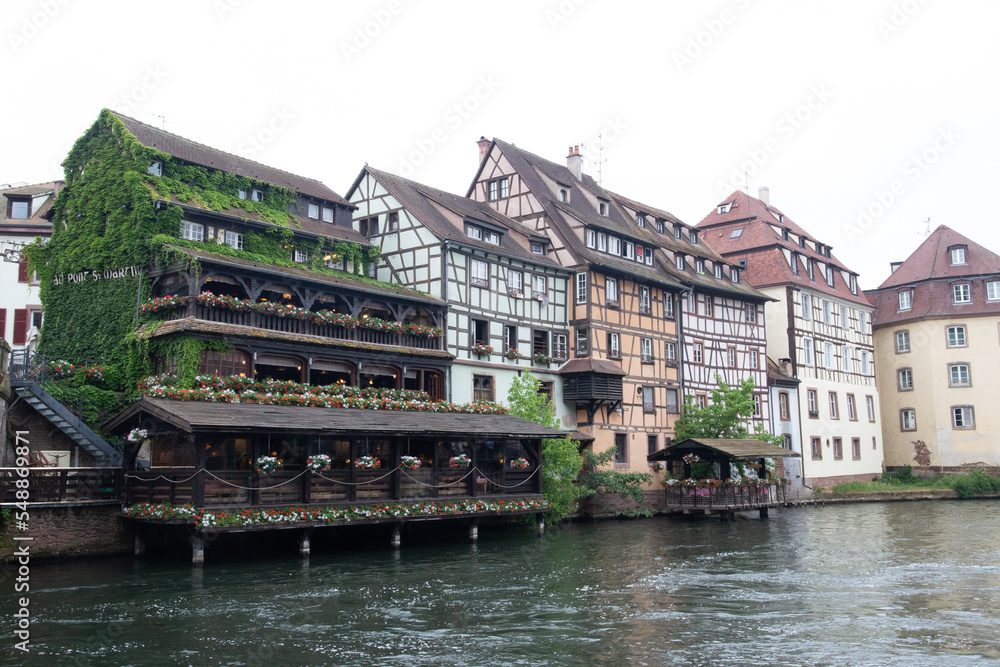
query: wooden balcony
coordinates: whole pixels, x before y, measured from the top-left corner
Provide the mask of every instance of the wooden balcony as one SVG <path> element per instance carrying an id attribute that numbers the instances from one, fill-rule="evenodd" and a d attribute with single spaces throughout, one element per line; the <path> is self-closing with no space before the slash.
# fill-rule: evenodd
<path id="1" fill-rule="evenodd" d="M 0 503 L 11 504 L 25 500 L 17 495 L 18 488 L 15 483 L 19 480 L 27 480 L 27 503 L 76 503 L 81 504 L 119 500 L 122 486 L 122 468 L 103 467 L 93 468 L 74 468 L 34 467 L 27 469 L 27 477 L 20 476 L 18 468 L 0 468 Z"/>
<path id="2" fill-rule="evenodd" d="M 443 349 L 442 339 L 403 333 L 397 333 L 359 327 L 353 328 L 329 324 L 318 324 L 311 321 L 252 312 L 240 312 L 227 309 L 195 304 L 194 315 L 196 319 L 216 323 L 244 326 L 285 333 L 309 335 L 346 341 L 433 350 Z"/>

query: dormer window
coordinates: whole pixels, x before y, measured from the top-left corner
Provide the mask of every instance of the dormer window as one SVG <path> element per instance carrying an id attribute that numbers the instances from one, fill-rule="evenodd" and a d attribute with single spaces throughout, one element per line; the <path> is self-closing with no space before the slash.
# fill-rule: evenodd
<path id="1" fill-rule="evenodd" d="M 247 191 L 245 190 L 242 189 L 238 190 L 238 198 L 241 200 L 246 200 L 247 198 Z"/>
<path id="2" fill-rule="evenodd" d="M 898 292 L 898 311 L 904 311 L 912 309 L 912 294 L 909 290 Z"/>
<path id="3" fill-rule="evenodd" d="M 689 237 L 690 243 L 697 245 L 698 243 L 698 236 L 696 232 L 695 231 L 691 231 Z"/>
<path id="4" fill-rule="evenodd" d="M 682 238 L 682 230 L 680 226 L 674 226 L 674 231 L 673 229 L 674 236 L 677 240 Z"/>
<path id="5" fill-rule="evenodd" d="M 308 206 L 307 214 L 310 219 L 319 219 L 319 215 L 320 211 L 318 205 L 313 203 L 309 203 Z"/>
<path id="6" fill-rule="evenodd" d="M 696 271 L 699 275 L 704 273 L 704 261 L 701 259 L 697 259 L 695 263 Z"/>
<path id="7" fill-rule="evenodd" d="M 334 223 L 334 212 L 332 208 L 323 207 L 322 212 L 322 218 L 323 222 L 330 223 Z"/>
<path id="8" fill-rule="evenodd" d="M 659 234 L 663 234 L 664 232 L 664 225 L 662 221 L 657 221 L 656 224 L 656 229 Z"/>
<path id="9" fill-rule="evenodd" d="M 652 248 L 647 248 L 645 255 L 645 264 L 649 266 L 653 265 L 654 252 Z"/>
<path id="10" fill-rule="evenodd" d="M 31 197 L 14 197 L 8 196 L 8 208 L 7 215 L 8 219 L 24 220 L 29 218 L 31 214 Z"/>
<path id="11" fill-rule="evenodd" d="M 827 266 L 826 272 L 827 274 L 827 281 L 829 286 L 834 287 L 835 285 L 835 272 L 833 266 Z"/>
<path id="12" fill-rule="evenodd" d="M 479 227 L 473 226 L 469 225 L 471 226 L 467 226 L 466 231 L 467 237 L 478 240 L 483 240 L 483 230 Z"/>
<path id="13" fill-rule="evenodd" d="M 950 248 L 951 264 L 952 266 L 957 265 L 966 265 L 966 247 L 962 246 Z"/>
<path id="14" fill-rule="evenodd" d="M 805 249 L 807 246 L 807 241 L 806 237 L 802 236 L 799 239 L 799 244 L 801 248 Z"/>
<path id="15" fill-rule="evenodd" d="M 849 286 L 851 293 L 856 295 L 858 293 L 857 282 L 857 276 L 851 273 L 850 277 Z"/>
<path id="16" fill-rule="evenodd" d="M 717 279 L 723 279 L 723 269 L 721 264 L 717 263 L 714 266 L 714 274 Z"/>
<path id="17" fill-rule="evenodd" d="M 739 269 L 732 269 L 731 272 L 731 279 L 733 283 L 739 283 L 739 277 L 740 273 Z"/>
<path id="18" fill-rule="evenodd" d="M 645 250 L 644 246 L 636 244 L 636 261 L 640 263 L 644 263 L 644 256 Z"/>
<path id="19" fill-rule="evenodd" d="M 565 203 L 569 202 L 569 194 L 566 188 L 561 188 L 559 191 L 559 201 Z"/>
<path id="20" fill-rule="evenodd" d="M 814 271 L 814 262 L 810 259 L 806 258 L 805 261 L 806 263 L 807 273 L 810 280 L 815 280 Z"/>
<path id="21" fill-rule="evenodd" d="M 609 236 L 608 241 L 608 253 L 617 256 L 622 256 L 622 242 L 620 238 L 613 236 Z"/>
<path id="22" fill-rule="evenodd" d="M 293 252 L 292 260 L 297 263 L 306 263 L 308 260 L 308 252 L 303 250 L 295 249 Z"/>
<path id="23" fill-rule="evenodd" d="M 720 205 L 717 210 L 717 214 L 721 215 L 728 214 L 732 207 L 732 202 Z"/>
<path id="24" fill-rule="evenodd" d="M 539 255 L 546 255 L 546 248 L 544 243 L 540 242 L 531 242 L 530 247 L 532 253 Z"/>
<path id="25" fill-rule="evenodd" d="M 678 254 L 676 257 L 676 268 L 681 271 L 685 271 L 685 259 L 683 255 Z"/>
<path id="26" fill-rule="evenodd" d="M 790 266 L 793 274 L 797 275 L 799 272 L 799 268 L 798 253 L 792 252 L 790 255 Z"/>
<path id="27" fill-rule="evenodd" d="M 602 232 L 598 232 L 598 244 L 597 249 L 601 252 L 607 252 L 607 235 Z"/>
<path id="28" fill-rule="evenodd" d="M 483 239 L 486 243 L 494 245 L 500 245 L 500 234 L 494 231 L 486 230 L 483 235 Z M 395 229 L 391 229 L 388 231 L 398 231 L 398 220 Z"/>
<path id="29" fill-rule="evenodd" d="M 635 244 L 630 241 L 624 241 L 624 256 L 628 259 L 635 259 Z"/>
<path id="30" fill-rule="evenodd" d="M 637 223 L 640 228 L 645 228 L 646 226 L 646 217 L 645 215 L 641 213 L 637 215 Z"/>
<path id="31" fill-rule="evenodd" d="M 251 193 L 251 199 L 255 202 L 259 202 L 263 201 L 263 191 L 255 189 Z"/>
<path id="32" fill-rule="evenodd" d="M 782 229 L 782 237 L 784 241 L 789 241 L 789 230 L 787 229 Z"/>
<path id="33" fill-rule="evenodd" d="M 162 176 L 162 162 L 158 161 L 153 161 L 147 169 L 147 173 L 151 175 L 158 176 Z"/>
<path id="34" fill-rule="evenodd" d="M 732 230 L 729 239 L 736 239 L 741 237 L 743 232 L 744 228 L 740 227 L 741 228 L 736 228 Z"/>
<path id="35" fill-rule="evenodd" d="M 601 216 L 608 217 L 608 207 L 607 203 L 603 202 L 599 202 L 599 213 Z"/>
<path id="36" fill-rule="evenodd" d="M 589 228 L 586 232 L 586 244 L 588 248 L 595 249 L 596 247 L 596 232 Z"/>

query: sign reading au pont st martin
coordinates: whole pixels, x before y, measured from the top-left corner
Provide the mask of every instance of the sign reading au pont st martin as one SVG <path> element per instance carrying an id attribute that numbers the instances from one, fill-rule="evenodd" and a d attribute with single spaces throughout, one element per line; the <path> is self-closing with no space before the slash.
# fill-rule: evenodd
<path id="1" fill-rule="evenodd" d="M 75 283 L 83 283 L 89 281 L 94 281 L 116 279 L 120 278 L 140 276 L 142 272 L 140 268 L 132 266 L 114 269 L 107 269 L 103 271 L 93 270 L 88 270 L 72 273 L 54 276 L 53 281 L 53 286 Z"/>

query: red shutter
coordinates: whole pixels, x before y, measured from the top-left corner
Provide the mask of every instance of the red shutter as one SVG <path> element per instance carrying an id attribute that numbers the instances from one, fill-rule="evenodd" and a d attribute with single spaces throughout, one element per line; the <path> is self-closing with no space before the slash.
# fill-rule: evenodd
<path id="1" fill-rule="evenodd" d="M 0 309 L 0 338 L 6 339 L 6 316 L 7 310 L 7 308 Z"/>
<path id="2" fill-rule="evenodd" d="M 26 343 L 27 323 L 28 313 L 27 309 L 15 309 L 14 313 L 13 336 L 12 345 L 23 345 Z"/>
<path id="3" fill-rule="evenodd" d="M 18 281 L 20 283 L 29 283 L 29 276 L 27 258 L 23 258 L 19 264 Z"/>

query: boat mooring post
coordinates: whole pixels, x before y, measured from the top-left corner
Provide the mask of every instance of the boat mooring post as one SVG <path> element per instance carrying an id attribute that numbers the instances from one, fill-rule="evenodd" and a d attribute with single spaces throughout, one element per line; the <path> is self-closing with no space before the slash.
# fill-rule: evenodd
<path id="1" fill-rule="evenodd" d="M 145 536 L 137 525 L 134 529 L 134 555 L 137 557 L 141 557 L 145 556 L 146 546 Z"/>
<path id="2" fill-rule="evenodd" d="M 311 547 L 311 536 L 312 528 L 307 528 L 302 530 L 299 540 L 299 553 L 302 558 L 309 558 Z"/>
<path id="3" fill-rule="evenodd" d="M 401 523 L 396 523 L 393 527 L 391 539 L 391 545 L 393 548 L 398 550 L 401 546 Z"/>
<path id="4" fill-rule="evenodd" d="M 196 533 L 191 537 L 192 553 L 192 565 L 198 567 L 204 566 L 205 540 L 201 533 Z"/>
<path id="5" fill-rule="evenodd" d="M 469 527 L 469 538 L 472 543 L 476 543 L 478 541 L 479 527 L 477 518 L 473 518 L 470 522 Z"/>
<path id="6" fill-rule="evenodd" d="M 537 513 L 536 516 L 536 537 L 543 537 L 546 529 L 545 524 L 545 519 L 543 513 Z"/>

